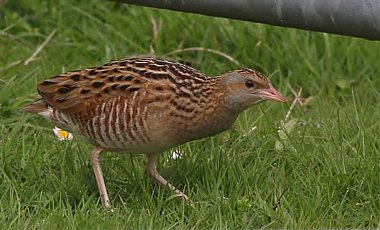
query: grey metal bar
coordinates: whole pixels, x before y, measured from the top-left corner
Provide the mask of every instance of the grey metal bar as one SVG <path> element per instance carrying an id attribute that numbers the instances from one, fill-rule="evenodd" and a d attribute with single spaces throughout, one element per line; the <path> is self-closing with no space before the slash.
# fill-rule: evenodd
<path id="1" fill-rule="evenodd" d="M 288 27 L 352 36 L 373 40 L 380 40 L 380 0 L 116 0 L 120 2 L 165 9 L 202 14 L 212 16 L 222 17 Z"/>

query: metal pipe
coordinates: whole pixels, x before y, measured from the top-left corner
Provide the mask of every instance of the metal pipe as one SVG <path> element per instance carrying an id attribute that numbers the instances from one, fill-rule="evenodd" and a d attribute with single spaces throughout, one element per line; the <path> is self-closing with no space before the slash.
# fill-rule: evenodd
<path id="1" fill-rule="evenodd" d="M 358 37 L 373 40 L 380 40 L 380 0 L 116 0 L 120 2 L 184 12 L 188 12 L 220 17 L 235 19 L 301 29 Z"/>

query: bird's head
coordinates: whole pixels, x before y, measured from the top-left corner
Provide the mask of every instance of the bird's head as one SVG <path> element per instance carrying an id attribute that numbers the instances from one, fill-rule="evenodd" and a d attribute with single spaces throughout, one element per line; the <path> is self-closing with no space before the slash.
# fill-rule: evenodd
<path id="1" fill-rule="evenodd" d="M 249 69 L 242 69 L 229 72 L 221 76 L 221 80 L 220 83 L 222 88 L 225 92 L 226 104 L 225 104 L 228 108 L 232 109 L 237 112 L 240 112 L 260 102 L 268 100 L 280 102 L 287 102 L 287 100 L 279 91 L 274 88 L 269 80 L 265 75 L 258 71 Z"/>

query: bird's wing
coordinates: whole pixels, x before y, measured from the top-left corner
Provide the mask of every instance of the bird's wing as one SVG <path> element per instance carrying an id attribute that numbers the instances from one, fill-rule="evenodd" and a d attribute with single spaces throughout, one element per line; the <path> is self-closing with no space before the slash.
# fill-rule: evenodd
<path id="1" fill-rule="evenodd" d="M 112 97 L 121 97 L 126 99 L 130 98 L 138 92 L 144 91 L 144 94 L 140 93 L 137 95 L 145 95 L 149 101 L 149 92 L 159 93 L 163 94 L 168 93 L 174 94 L 176 88 L 181 82 L 185 82 L 191 74 L 191 79 L 203 79 L 205 76 L 193 68 L 180 64 L 168 61 L 151 58 L 130 58 L 108 63 L 99 67 L 90 68 L 78 71 L 68 72 L 48 79 L 39 84 L 37 88 L 39 93 L 47 104 L 56 109 L 66 114 L 75 114 L 101 104 Z"/>

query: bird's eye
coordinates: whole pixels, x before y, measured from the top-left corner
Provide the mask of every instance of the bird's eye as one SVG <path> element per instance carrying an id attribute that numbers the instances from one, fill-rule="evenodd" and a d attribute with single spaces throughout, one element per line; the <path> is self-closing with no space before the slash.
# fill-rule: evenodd
<path id="1" fill-rule="evenodd" d="M 247 88 L 251 88 L 255 86 L 253 82 L 251 80 L 247 80 L 245 81 L 245 85 Z"/>

